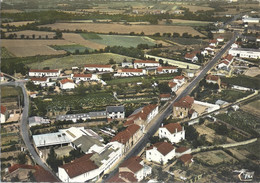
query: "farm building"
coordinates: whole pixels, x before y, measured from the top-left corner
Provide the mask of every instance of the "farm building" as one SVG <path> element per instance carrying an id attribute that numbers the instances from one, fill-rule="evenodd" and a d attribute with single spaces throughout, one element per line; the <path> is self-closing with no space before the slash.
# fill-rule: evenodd
<path id="1" fill-rule="evenodd" d="M 32 77 L 58 77 L 60 74 L 60 70 L 56 69 L 52 70 L 43 70 L 31 69 L 29 72 L 29 76 Z"/>
<path id="2" fill-rule="evenodd" d="M 98 76 L 95 74 L 72 74 L 71 76 L 71 80 L 72 79 L 76 82 L 74 83 L 79 83 L 81 81 L 96 81 L 98 80 Z"/>
<path id="3" fill-rule="evenodd" d="M 76 85 L 75 84 L 73 81 L 74 80 L 68 79 L 64 79 L 59 82 L 60 84 L 60 88 L 64 90 L 67 90 L 74 89 Z"/>
<path id="4" fill-rule="evenodd" d="M 101 72 L 113 72 L 113 70 L 112 65 L 105 65 L 93 64 L 89 64 L 84 66 L 84 70 L 92 71 L 92 72 L 96 71 Z"/>
<path id="5" fill-rule="evenodd" d="M 242 48 L 233 48 L 229 50 L 229 54 L 233 56 L 244 58 L 250 58 L 259 59 L 260 57 L 260 49 L 243 48 Z"/>
<path id="6" fill-rule="evenodd" d="M 134 68 L 138 68 L 151 67 L 158 67 L 160 66 L 159 62 L 151 60 L 135 60 L 134 63 Z"/>

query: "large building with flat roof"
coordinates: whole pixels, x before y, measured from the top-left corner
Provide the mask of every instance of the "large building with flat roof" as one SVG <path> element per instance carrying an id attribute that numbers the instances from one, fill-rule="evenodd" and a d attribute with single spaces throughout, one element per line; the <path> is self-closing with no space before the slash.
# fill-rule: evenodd
<path id="1" fill-rule="evenodd" d="M 244 58 L 250 58 L 259 59 L 260 57 L 260 49 L 243 48 L 242 48 L 233 48 L 229 50 L 229 54 L 233 56 Z"/>

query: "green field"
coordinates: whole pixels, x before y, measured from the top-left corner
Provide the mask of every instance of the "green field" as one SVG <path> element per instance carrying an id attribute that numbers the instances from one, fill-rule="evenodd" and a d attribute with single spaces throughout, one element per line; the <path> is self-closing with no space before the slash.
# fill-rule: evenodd
<path id="1" fill-rule="evenodd" d="M 169 40 L 177 43 L 183 45 L 195 45 L 193 44 L 200 45 L 200 44 L 203 45 L 209 44 L 201 39 L 189 38 L 168 38 L 165 40 Z"/>
<path id="2" fill-rule="evenodd" d="M 56 50 L 64 50 L 71 53 L 75 53 L 77 49 L 80 53 L 84 53 L 86 49 L 91 50 L 91 49 L 81 45 L 54 45 L 50 47 L 54 48 Z"/>
<path id="3" fill-rule="evenodd" d="M 22 94 L 22 92 L 20 88 L 18 87 L 16 88 L 12 86 L 1 86 L 1 98 L 16 96 L 19 96 L 17 95 Z"/>
<path id="4" fill-rule="evenodd" d="M 5 47 L 1 47 L 1 58 L 10 58 L 14 57 L 14 55 L 8 51 Z"/>
<path id="5" fill-rule="evenodd" d="M 72 55 L 64 57 L 58 58 L 54 58 L 43 61 L 35 62 L 27 65 L 32 69 L 42 69 L 45 67 L 50 67 L 50 69 L 69 69 L 74 66 L 82 67 L 83 66 L 86 64 L 108 64 L 110 59 L 113 59 L 116 63 L 120 63 L 123 62 L 124 59 L 128 59 L 126 60 L 130 61 L 134 58 L 111 53 L 99 53 L 101 54 L 97 54 L 77 55 Z"/>
<path id="6" fill-rule="evenodd" d="M 81 34 L 81 36 L 85 39 L 93 41 L 93 42 L 109 46 L 114 46 L 133 47 L 137 47 L 137 45 L 142 44 L 147 44 L 150 46 L 156 45 L 154 44 L 156 43 L 152 39 L 145 36 L 136 36 L 118 35 L 106 35 L 90 33 L 91 34 L 87 33 L 85 34 Z"/>

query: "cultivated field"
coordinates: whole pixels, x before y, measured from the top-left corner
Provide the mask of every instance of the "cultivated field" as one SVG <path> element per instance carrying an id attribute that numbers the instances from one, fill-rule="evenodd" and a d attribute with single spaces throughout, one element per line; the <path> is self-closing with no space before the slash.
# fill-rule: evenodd
<path id="1" fill-rule="evenodd" d="M 56 50 L 63 50 L 67 51 L 71 53 L 75 53 L 77 49 L 79 52 L 79 53 L 83 53 L 87 50 L 85 49 L 89 50 L 90 50 L 90 49 L 84 46 L 79 45 L 75 44 L 76 45 L 58 45 L 50 46 Z"/>
<path id="2" fill-rule="evenodd" d="M 15 9 L 8 9 L 2 10 L 1 8 L 1 13 L 22 13 L 23 11 Z"/>
<path id="3" fill-rule="evenodd" d="M 14 55 L 8 51 L 5 47 L 1 47 L 1 58 L 9 58 L 14 57 Z"/>
<path id="4" fill-rule="evenodd" d="M 36 22 L 34 21 L 21 21 L 17 22 L 13 22 L 7 23 L 3 23 L 3 26 L 6 26 L 8 24 L 11 26 L 16 26 L 17 27 L 29 24 L 34 23 Z"/>
<path id="5" fill-rule="evenodd" d="M 201 10 L 206 11 L 211 10 L 215 10 L 213 8 L 204 6 L 200 6 L 188 5 L 184 5 L 183 7 L 187 8 L 192 12 L 200 11 Z"/>
<path id="6" fill-rule="evenodd" d="M 212 22 L 202 21 L 187 20 L 177 19 L 171 19 L 169 20 L 173 22 L 170 24 L 175 25 L 179 25 L 194 26 L 201 26 L 205 25 L 205 26 L 209 24 L 210 23 Z"/>
<path id="7" fill-rule="evenodd" d="M 49 39 L 54 37 L 55 35 L 55 33 L 53 32 L 41 31 L 26 30 L 22 31 L 14 32 L 6 33 L 6 37 L 7 36 L 10 34 L 16 34 L 17 36 L 17 38 L 21 38 L 21 35 L 24 35 L 25 39 L 28 35 L 29 38 L 32 38 L 33 35 L 35 35 L 35 39 L 38 39 L 39 37 L 39 36 L 43 39 L 47 38 L 46 37 L 46 35 Z"/>
<path id="8" fill-rule="evenodd" d="M 85 31 L 100 33 L 103 33 L 116 32 L 120 34 L 128 34 L 131 32 L 139 33 L 144 32 L 146 36 L 147 35 L 152 35 L 159 32 L 159 33 L 163 34 L 164 33 L 171 33 L 176 32 L 182 35 L 185 31 L 186 32 L 193 35 L 193 36 L 198 35 L 202 37 L 204 37 L 204 35 L 200 33 L 191 27 L 189 26 L 177 26 L 157 25 L 125 25 L 117 24 L 109 23 L 111 24 L 101 23 L 83 23 L 85 24 L 79 23 L 72 23 L 74 24 L 66 23 L 56 23 L 54 24 L 43 25 L 42 27 L 50 27 L 53 29 L 67 30 L 68 29 L 74 31 L 77 29 L 81 29 Z"/>
<path id="9" fill-rule="evenodd" d="M 241 107 L 242 109 L 243 110 L 253 114 L 260 117 L 260 100 L 257 100 Z"/>
<path id="10" fill-rule="evenodd" d="M 98 54 L 78 55 L 73 55 L 65 57 L 59 58 L 54 58 L 50 59 L 40 62 L 36 62 L 28 65 L 30 68 L 35 69 L 42 69 L 45 67 L 49 67 L 52 69 L 65 69 L 65 68 L 69 69 L 74 66 L 79 66 L 77 67 L 83 66 L 86 64 L 108 64 L 110 59 L 113 59 L 115 62 L 120 63 L 126 58 L 130 62 L 133 58 L 125 56 L 115 54 L 111 53 L 100 53 L 102 54 Z"/>
<path id="11" fill-rule="evenodd" d="M 257 67 L 253 67 L 249 68 L 248 70 L 246 70 L 244 74 L 247 76 L 252 77 L 256 77 L 254 76 L 260 75 L 260 69 Z"/>

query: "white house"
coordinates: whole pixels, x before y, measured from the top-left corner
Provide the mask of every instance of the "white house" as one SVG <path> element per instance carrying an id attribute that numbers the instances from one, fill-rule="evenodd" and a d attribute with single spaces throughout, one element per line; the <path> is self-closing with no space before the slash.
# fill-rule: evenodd
<path id="1" fill-rule="evenodd" d="M 183 76 L 176 76 L 173 78 L 173 82 L 177 83 L 177 86 L 180 87 L 183 85 L 184 85 L 185 81 L 185 77 Z"/>
<path id="2" fill-rule="evenodd" d="M 172 143 L 177 143 L 185 139 L 185 132 L 184 127 L 183 127 L 178 123 L 170 123 L 166 125 L 159 128 L 159 138 L 166 138 Z"/>
<path id="3" fill-rule="evenodd" d="M 98 80 L 98 76 L 95 74 L 72 74 L 71 76 L 71 80 L 72 79 L 76 82 L 74 83 L 79 83 L 81 81 L 96 81 Z"/>
<path id="4" fill-rule="evenodd" d="M 221 61 L 217 66 L 217 69 L 223 69 L 227 70 L 229 65 L 229 62 L 224 60 L 225 61 Z"/>
<path id="5" fill-rule="evenodd" d="M 125 111 L 124 106 L 110 106 L 106 107 L 107 118 L 110 119 L 124 119 L 125 117 Z"/>
<path id="6" fill-rule="evenodd" d="M 259 18 L 257 18 L 246 17 L 242 19 L 243 23 L 259 23 L 260 18 L 259 20 Z"/>
<path id="7" fill-rule="evenodd" d="M 32 77 L 58 77 L 60 74 L 60 70 L 56 69 L 52 70 L 43 70 L 31 69 L 29 72 L 29 76 Z"/>
<path id="8" fill-rule="evenodd" d="M 218 37 L 217 40 L 217 42 L 224 42 L 224 37 Z"/>
<path id="9" fill-rule="evenodd" d="M 34 117 L 29 117 L 28 122 L 29 120 L 29 127 L 36 126 L 36 125 L 49 124 L 50 122 L 50 120 L 49 119 L 45 119 L 41 117 L 37 116 L 32 116 Z"/>
<path id="10" fill-rule="evenodd" d="M 5 106 L 1 105 L 1 123 L 7 122 L 5 121 L 7 120 L 9 115 L 8 112 L 7 108 Z"/>
<path id="11" fill-rule="evenodd" d="M 32 82 L 36 85 L 40 85 L 44 87 L 45 86 L 47 86 L 50 80 L 49 78 L 45 77 L 40 77 L 42 78 L 38 77 L 34 77 L 30 78 Z M 54 83 L 55 85 L 55 82 Z"/>
<path id="12" fill-rule="evenodd" d="M 206 77 L 206 81 L 207 83 L 220 84 L 220 77 L 216 75 L 214 75 L 208 74 Z"/>
<path id="13" fill-rule="evenodd" d="M 156 162 L 160 164 L 162 163 L 163 165 L 167 163 L 167 162 L 175 157 L 175 149 L 172 144 L 171 144 L 167 142 L 159 142 L 155 144 L 154 144 L 147 148 L 146 153 L 146 158 L 149 162 L 150 161 Z"/>
<path id="14" fill-rule="evenodd" d="M 215 39 L 211 40 L 210 41 L 209 46 L 216 47 L 218 45 L 218 41 Z"/>
<path id="15" fill-rule="evenodd" d="M 158 74 L 171 73 L 178 72 L 178 68 L 174 66 L 161 66 L 163 67 L 158 67 L 157 70 Z"/>
<path id="16" fill-rule="evenodd" d="M 165 93 L 167 94 L 161 94 L 159 95 L 160 101 L 167 101 L 171 99 L 171 94 L 169 93 Z"/>
<path id="17" fill-rule="evenodd" d="M 136 69 L 131 68 L 127 69 L 119 69 L 116 74 L 113 75 L 115 76 L 126 77 L 135 76 L 139 76 L 146 75 L 146 70 L 144 69 Z"/>
<path id="18" fill-rule="evenodd" d="M 74 89 L 76 85 L 75 84 L 73 81 L 74 80 L 68 79 L 64 79 L 59 82 L 60 84 L 60 88 L 64 90 L 67 90 Z"/>
<path id="19" fill-rule="evenodd" d="M 112 65 L 105 65 L 93 64 L 89 64 L 84 66 L 84 70 L 92 71 L 105 72 L 112 72 L 114 71 L 112 67 Z"/>
<path id="20" fill-rule="evenodd" d="M 178 86 L 177 83 L 170 81 L 168 84 L 169 87 L 171 88 L 172 92 L 176 92 L 178 90 Z"/>
<path id="21" fill-rule="evenodd" d="M 134 63 L 134 68 L 138 68 L 151 67 L 158 67 L 160 66 L 159 62 L 151 60 L 135 60 Z"/>
<path id="22" fill-rule="evenodd" d="M 260 42 L 260 37 L 259 35 L 256 39 L 256 42 Z"/>
<path id="23" fill-rule="evenodd" d="M 242 48 L 233 48 L 229 50 L 229 54 L 231 54 L 233 56 L 244 58 L 250 58 L 259 59 L 260 57 L 260 49 L 243 48 Z"/>
<path id="24" fill-rule="evenodd" d="M 185 55 L 185 59 L 193 62 L 194 63 L 198 61 L 198 56 L 197 58 L 196 53 L 186 53 Z"/>
<path id="25" fill-rule="evenodd" d="M 231 48 L 239 48 L 239 45 L 237 43 L 233 43 L 231 46 Z"/>

